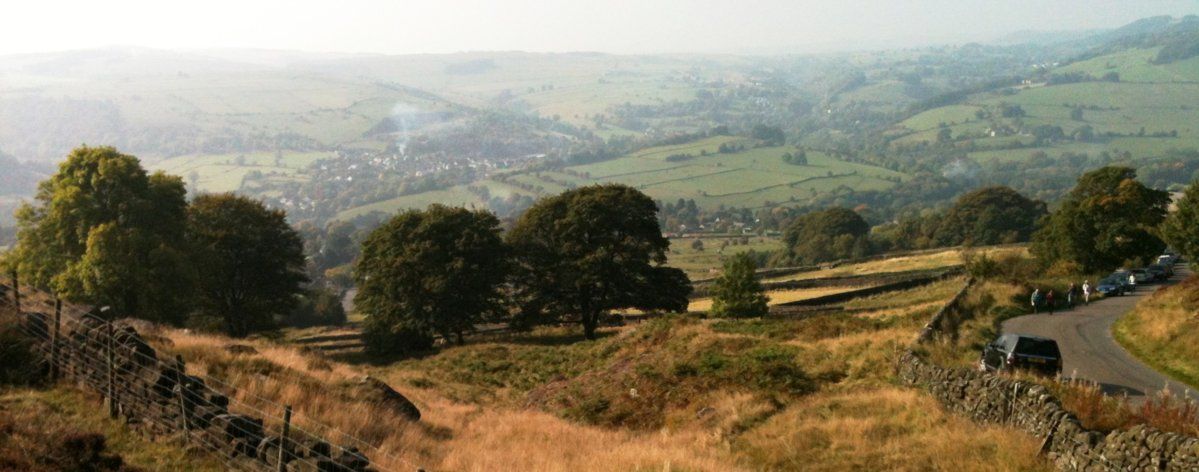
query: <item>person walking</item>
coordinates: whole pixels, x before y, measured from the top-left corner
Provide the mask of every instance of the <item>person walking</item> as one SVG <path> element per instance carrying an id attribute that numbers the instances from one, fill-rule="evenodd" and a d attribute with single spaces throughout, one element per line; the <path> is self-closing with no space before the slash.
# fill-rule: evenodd
<path id="1" fill-rule="evenodd" d="M 1129 279 L 1129 284 L 1131 287 L 1130 291 L 1136 292 L 1137 284 L 1136 280 L 1135 275 L 1130 272 Z"/>
<path id="2" fill-rule="evenodd" d="M 1084 280 L 1082 287 L 1082 293 L 1084 301 L 1084 305 L 1089 305 L 1089 298 L 1091 294 L 1092 290 L 1091 283 L 1090 285 L 1089 280 Z"/>
<path id="3" fill-rule="evenodd" d="M 1048 315 L 1053 315 L 1055 307 L 1055 299 L 1054 292 L 1051 288 L 1047 293 L 1045 297 L 1045 303 L 1048 310 Z"/>
<path id="4" fill-rule="evenodd" d="M 1068 288 L 1066 296 L 1067 306 L 1068 309 L 1073 309 L 1075 306 L 1077 286 L 1073 283 L 1071 283 Z"/>
<path id="5" fill-rule="evenodd" d="M 1034 288 L 1030 300 L 1031 307 L 1034 314 L 1038 313 L 1040 308 L 1041 300 L 1042 295 L 1039 288 Z"/>

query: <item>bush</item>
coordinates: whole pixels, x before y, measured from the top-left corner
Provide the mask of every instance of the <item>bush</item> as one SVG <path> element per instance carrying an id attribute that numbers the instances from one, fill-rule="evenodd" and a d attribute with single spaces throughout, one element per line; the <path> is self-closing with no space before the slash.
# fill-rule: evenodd
<path id="1" fill-rule="evenodd" d="M 32 367 L 40 364 L 32 342 L 14 313 L 8 312 L 0 316 L 0 385 L 26 385 L 35 383 L 42 378 L 41 372 Z"/>
<path id="2" fill-rule="evenodd" d="M 301 296 L 297 306 L 281 321 L 285 325 L 295 327 L 328 326 L 342 325 L 346 323 L 347 317 L 338 294 L 332 290 L 321 288 L 315 288 Z"/>

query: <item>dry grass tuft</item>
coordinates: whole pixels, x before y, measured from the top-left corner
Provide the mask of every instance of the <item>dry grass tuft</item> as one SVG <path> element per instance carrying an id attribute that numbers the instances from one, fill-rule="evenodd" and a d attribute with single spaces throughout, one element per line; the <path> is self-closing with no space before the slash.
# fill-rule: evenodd
<path id="1" fill-rule="evenodd" d="M 1007 428 L 979 426 L 967 420 L 941 410 L 935 400 L 914 390 L 891 388 L 881 388 L 869 391 L 815 395 L 777 415 L 738 440 L 748 461 L 760 470 L 842 471 L 847 470 L 942 470 L 965 471 L 998 470 L 1051 470 L 1051 466 L 1038 458 L 1039 442 L 1029 436 Z"/>

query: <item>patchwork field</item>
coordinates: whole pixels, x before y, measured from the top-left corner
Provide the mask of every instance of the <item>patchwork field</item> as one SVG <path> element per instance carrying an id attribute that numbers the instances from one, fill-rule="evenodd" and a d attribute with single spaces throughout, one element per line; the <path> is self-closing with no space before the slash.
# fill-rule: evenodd
<path id="1" fill-rule="evenodd" d="M 552 195 L 571 188 L 598 183 L 620 183 L 632 186 L 659 200 L 694 199 L 701 208 L 736 207 L 763 208 L 810 197 L 844 187 L 859 191 L 888 189 L 907 176 L 884 168 L 847 162 L 825 153 L 807 151 L 808 165 L 793 165 L 782 161 L 783 154 L 797 152 L 794 148 L 783 146 L 751 148 L 739 152 L 719 153 L 721 144 L 747 144 L 743 139 L 727 136 L 715 136 L 690 143 L 649 148 L 618 158 L 590 164 L 567 167 L 559 171 L 518 172 L 503 174 L 471 185 L 488 187 L 491 196 L 504 197 L 511 194 L 538 196 Z M 465 185 L 436 191 L 404 196 L 342 211 L 337 218 L 348 219 L 375 211 L 390 213 L 409 208 L 422 208 L 431 202 L 484 205 L 485 201 L 466 190 Z"/>
<path id="2" fill-rule="evenodd" d="M 971 143 L 978 150 L 968 153 L 971 158 L 980 162 L 1023 161 L 1039 152 L 1057 155 L 1066 152 L 1096 155 L 1105 151 L 1114 155 L 1129 154 L 1135 159 L 1149 159 L 1161 156 L 1171 149 L 1199 148 L 1199 107 L 1193 105 L 1199 102 L 1199 57 L 1161 65 L 1150 62 L 1157 54 L 1157 48 L 1126 50 L 1067 65 L 1055 70 L 1053 74 L 1083 73 L 1098 80 L 1108 74 L 1117 74 L 1118 81 L 1088 81 L 1053 85 L 1035 84 L 1016 88 L 1012 93 L 985 93 L 972 96 L 963 103 L 927 110 L 901 122 L 888 133 L 900 136 L 893 144 L 935 143 L 942 126 L 948 128 L 953 142 L 960 144 Z M 1031 133 L 1007 134 L 1003 128 L 1028 129 L 1041 125 L 1059 126 L 1066 139 L 1036 145 Z M 1001 117 L 999 111 L 1004 106 L 1019 106 L 1025 115 L 1017 117 Z M 1089 127 L 1095 137 L 1085 140 L 1070 137 L 1084 127 Z"/>

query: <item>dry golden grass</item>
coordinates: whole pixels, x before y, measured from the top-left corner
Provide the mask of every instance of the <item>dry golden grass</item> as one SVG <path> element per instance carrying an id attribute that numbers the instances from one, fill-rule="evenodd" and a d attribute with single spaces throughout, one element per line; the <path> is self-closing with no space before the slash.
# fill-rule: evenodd
<path id="1" fill-rule="evenodd" d="M 1049 471 L 1052 466 L 1038 457 L 1039 440 L 1007 428 L 979 426 L 965 419 L 943 411 L 933 399 L 915 390 L 884 387 L 846 393 L 817 394 L 773 417 L 738 440 L 744 449 L 743 453 L 759 470 L 845 471 L 854 470 L 986 471 L 993 470 Z"/>
<path id="2" fill-rule="evenodd" d="M 1161 290 L 1139 302 L 1136 308 L 1117 322 L 1112 331 L 1116 339 L 1133 354 L 1157 368 L 1190 385 L 1199 387 L 1199 343 L 1195 342 L 1199 337 L 1199 278 L 1193 277 L 1182 283 Z"/>
<path id="3" fill-rule="evenodd" d="M 175 471 L 216 472 L 226 470 L 225 466 L 210 454 L 187 450 L 180 444 L 164 440 L 149 440 L 120 421 L 109 419 L 99 405 L 101 399 L 66 388 L 36 389 L 11 388 L 0 391 L 0 470 L 48 471 L 55 470 L 103 470 L 97 469 L 76 468 L 82 465 L 69 465 L 70 460 L 82 458 L 78 449 L 70 446 L 67 440 L 88 435 L 102 435 L 105 439 L 105 455 L 119 455 L 125 463 L 145 471 Z"/>
<path id="4" fill-rule="evenodd" d="M 344 364 L 267 340 L 238 341 L 255 347 L 261 354 L 235 356 L 224 351 L 229 339 L 174 330 L 162 332 L 189 361 L 190 372 L 218 376 L 239 387 L 234 397 L 256 408 L 276 415 L 274 403 L 294 405 L 299 426 L 312 429 L 316 420 L 375 445 L 385 452 L 371 454 L 382 469 L 575 471 L 680 470 L 709 471 L 796 469 L 1042 470 L 1044 465 L 1030 450 L 1033 439 L 1008 429 L 979 427 L 941 412 L 936 403 L 916 390 L 896 389 L 892 376 L 894 360 L 936 308 L 960 286 L 961 280 L 950 280 L 891 295 L 909 306 L 864 302 L 867 311 L 839 321 L 820 316 L 793 320 L 696 320 L 676 318 L 607 330 L 600 341 L 580 341 L 556 329 L 448 348 L 428 357 L 372 367 Z M 620 391 L 631 397 L 673 393 L 641 406 L 629 399 L 623 408 L 657 408 L 661 417 L 652 428 L 604 427 L 564 419 L 562 411 L 525 407 L 531 388 L 556 381 L 554 376 L 584 393 L 606 395 L 615 402 Z M 816 393 L 785 393 L 750 384 L 720 383 L 721 370 L 711 378 L 678 373 L 682 363 L 709 370 L 712 356 L 724 356 L 725 368 L 768 361 L 737 358 L 739 352 L 790 356 L 819 387 Z M 418 424 L 410 424 L 376 404 L 355 400 L 343 394 L 358 377 L 368 373 L 389 383 L 419 406 L 424 416 Z M 625 382 L 635 382 L 639 393 L 629 392 Z"/>
<path id="5" fill-rule="evenodd" d="M 839 276 L 860 275 L 945 268 L 960 265 L 962 250 L 958 249 L 952 249 L 943 251 L 909 256 L 897 257 L 853 264 L 848 264 L 832 268 L 767 279 L 763 281 L 771 282 L 814 279 Z M 1023 247 L 1001 247 L 997 248 L 977 248 L 974 252 L 982 252 L 992 256 L 1013 253 L 1023 254 L 1027 253 L 1027 249 Z"/>
<path id="6" fill-rule="evenodd" d="M 816 288 L 794 289 L 767 291 L 768 303 L 771 306 L 846 292 L 861 289 L 866 287 L 820 287 Z M 712 297 L 691 300 L 688 307 L 688 311 L 693 312 L 705 312 L 711 309 L 712 303 Z"/>
<path id="7" fill-rule="evenodd" d="M 272 413 L 270 402 L 294 405 L 296 422 L 303 428 L 313 428 L 312 419 L 378 446 L 385 454 L 371 457 L 385 470 L 414 470 L 416 466 L 437 470 L 521 470 L 544 471 L 591 470 L 736 470 L 738 466 L 727 452 L 706 448 L 705 435 L 641 433 L 605 429 L 578 424 L 546 413 L 507 406 L 488 406 L 455 402 L 430 389 L 404 388 L 407 375 L 376 372 L 422 409 L 422 421 L 414 425 L 378 405 L 353 401 L 337 394 L 337 386 L 351 382 L 366 373 L 344 364 L 329 362 L 289 347 L 275 346 L 263 341 L 238 341 L 255 346 L 262 358 L 288 371 L 259 375 L 238 368 L 222 369 L 227 381 L 240 387 L 234 397 L 258 409 Z M 238 358 L 222 350 L 230 341 L 221 337 L 170 330 L 163 332 L 175 344 L 172 349 L 190 359 L 189 372 L 206 374 L 212 366 L 238 362 Z"/>

